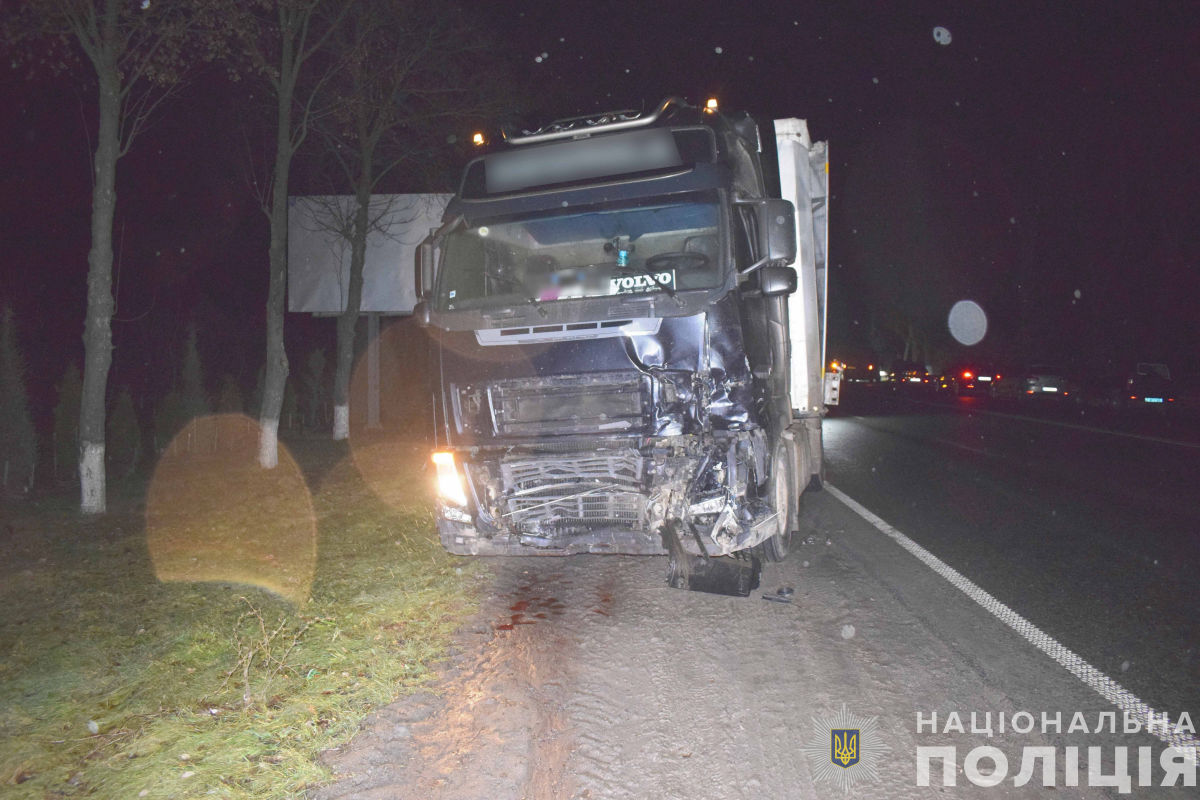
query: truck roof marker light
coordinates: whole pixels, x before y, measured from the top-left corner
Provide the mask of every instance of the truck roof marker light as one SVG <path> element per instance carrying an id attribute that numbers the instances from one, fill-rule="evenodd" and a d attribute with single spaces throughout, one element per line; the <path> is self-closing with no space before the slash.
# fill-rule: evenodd
<path id="1" fill-rule="evenodd" d="M 716 98 L 708 98 L 706 105 L 706 110 L 710 113 L 717 111 L 718 107 L 718 102 Z"/>
<path id="2" fill-rule="evenodd" d="M 467 501 L 461 478 L 458 473 L 455 464 L 454 454 L 450 452 L 439 451 L 432 454 L 432 460 L 437 469 L 437 487 L 438 495 L 444 500 L 454 505 L 466 507 Z"/>
<path id="3" fill-rule="evenodd" d="M 485 139 L 483 134 L 478 132 L 473 135 L 472 142 L 477 146 L 485 145 Z"/>

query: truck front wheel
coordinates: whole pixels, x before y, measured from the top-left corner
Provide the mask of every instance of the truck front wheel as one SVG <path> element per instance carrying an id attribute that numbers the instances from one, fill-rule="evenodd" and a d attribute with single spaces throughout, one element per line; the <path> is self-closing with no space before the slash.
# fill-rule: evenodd
<path id="1" fill-rule="evenodd" d="M 763 542 L 765 558 L 769 561 L 780 562 L 786 558 L 791 548 L 793 539 L 792 520 L 794 516 L 794 505 L 797 501 L 795 494 L 795 466 L 792 449 L 788 441 L 781 436 L 777 436 L 772 448 L 771 471 L 767 489 L 767 497 L 776 513 L 777 525 L 776 532 Z"/>

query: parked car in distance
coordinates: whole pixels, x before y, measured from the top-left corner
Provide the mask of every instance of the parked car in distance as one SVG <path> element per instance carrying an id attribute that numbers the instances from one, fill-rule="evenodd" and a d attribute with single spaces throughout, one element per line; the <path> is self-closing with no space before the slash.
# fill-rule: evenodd
<path id="1" fill-rule="evenodd" d="M 1065 399 L 1075 400 L 1078 395 L 1078 384 L 1069 377 L 1066 370 L 1060 366 L 1052 365 L 1036 364 L 1026 367 L 1017 373 L 1006 378 L 997 377 L 993 382 L 992 395 L 998 398 L 1013 399 L 1019 402 L 1038 401 L 1061 401 Z"/>
<path id="2" fill-rule="evenodd" d="M 1142 362 L 1137 364 L 1134 370 L 1126 380 L 1125 389 L 1120 399 L 1121 405 L 1127 408 L 1152 407 L 1162 409 L 1175 402 L 1174 390 L 1169 369 L 1165 364 Z"/>
<path id="3" fill-rule="evenodd" d="M 889 372 L 889 378 L 896 392 L 902 394 L 925 394 L 931 387 L 931 378 L 924 363 L 909 361 L 895 361 Z"/>
<path id="4" fill-rule="evenodd" d="M 965 362 L 954 365 L 942 373 L 936 382 L 937 391 L 960 396 L 991 396 L 994 385 L 1001 376 L 992 366 L 971 362 Z"/>

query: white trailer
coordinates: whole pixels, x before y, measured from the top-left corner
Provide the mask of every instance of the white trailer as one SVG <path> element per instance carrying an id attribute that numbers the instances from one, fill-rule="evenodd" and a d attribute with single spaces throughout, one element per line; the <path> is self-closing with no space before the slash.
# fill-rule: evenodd
<path id="1" fill-rule="evenodd" d="M 790 386 L 795 430 L 801 438 L 798 476 L 802 482 L 819 484 L 824 476 L 822 451 L 821 422 L 829 406 L 837 403 L 840 373 L 825 370 L 826 312 L 829 175 L 828 142 L 812 142 L 805 119 L 789 118 L 774 120 L 778 157 L 781 197 L 794 205 L 797 248 L 796 260 L 792 265 L 797 273 L 797 290 L 788 298 L 791 359 Z"/>

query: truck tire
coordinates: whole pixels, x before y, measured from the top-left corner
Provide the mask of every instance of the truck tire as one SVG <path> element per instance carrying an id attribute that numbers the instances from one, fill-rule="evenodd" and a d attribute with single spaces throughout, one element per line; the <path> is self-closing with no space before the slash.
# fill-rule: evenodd
<path id="1" fill-rule="evenodd" d="M 788 441 L 781 436 L 776 436 L 771 453 L 771 471 L 767 486 L 767 497 L 777 514 L 778 524 L 777 531 L 763 542 L 764 554 L 767 561 L 778 562 L 785 560 L 791 548 L 793 538 L 792 521 L 797 500 L 795 488 L 795 466 L 791 447 Z"/>

